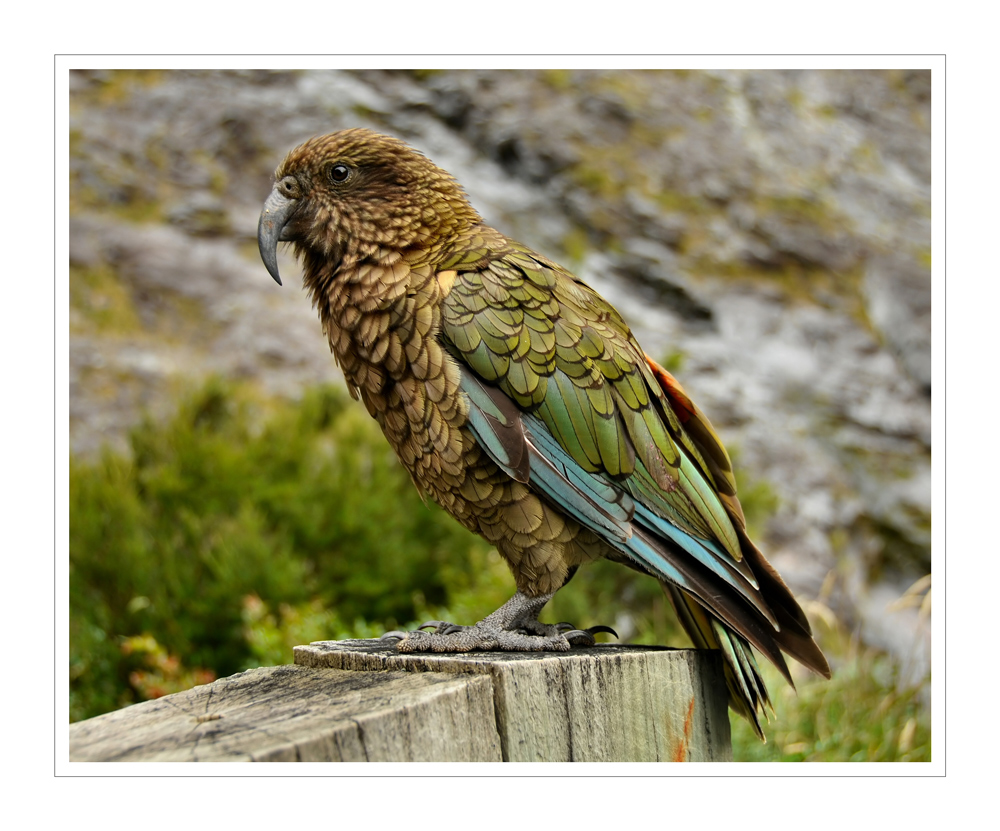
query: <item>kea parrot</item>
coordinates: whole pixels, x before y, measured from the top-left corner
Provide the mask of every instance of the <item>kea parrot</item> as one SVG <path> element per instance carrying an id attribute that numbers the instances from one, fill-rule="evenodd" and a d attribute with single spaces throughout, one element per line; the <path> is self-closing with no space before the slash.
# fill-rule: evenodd
<path id="1" fill-rule="evenodd" d="M 270 276 L 281 285 L 276 255 L 278 242 L 290 242 L 303 267 L 303 281 L 353 398 L 362 400 L 418 488 L 464 526 L 494 544 L 513 574 L 517 593 L 497 610 L 471 627 L 433 620 L 417 631 L 391 633 L 400 652 L 461 652 L 475 650 L 565 651 L 573 644 L 593 644 L 595 631 L 538 622 L 540 610 L 582 565 L 604 557 L 659 579 L 696 647 L 721 650 L 731 706 L 764 738 L 759 719 L 771 704 L 750 645 L 765 655 L 792 684 L 782 651 L 826 678 L 831 673 L 805 615 L 785 583 L 748 536 L 729 456 L 711 424 L 672 375 L 647 356 L 616 309 L 565 268 L 485 224 L 456 180 L 402 140 L 357 128 L 313 138 L 290 151 L 277 169 L 257 227 L 260 253 Z"/>

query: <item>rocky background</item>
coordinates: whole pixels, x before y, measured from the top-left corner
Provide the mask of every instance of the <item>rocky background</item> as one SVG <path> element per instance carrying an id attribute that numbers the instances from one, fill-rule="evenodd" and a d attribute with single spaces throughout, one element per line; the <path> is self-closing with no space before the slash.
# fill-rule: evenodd
<path id="1" fill-rule="evenodd" d="M 930 672 L 929 580 L 912 586 L 931 571 L 930 72 L 896 71 L 621 72 L 547 71 L 74 72 L 71 81 L 71 301 L 70 410 L 72 453 L 91 457 L 104 445 L 126 452 L 128 429 L 146 412 L 159 419 L 170 413 L 178 392 L 211 372 L 252 380 L 270 394 L 289 396 L 339 375 L 289 259 L 281 264 L 285 288 L 273 284 L 256 252 L 256 220 L 278 163 L 288 149 L 311 135 L 363 125 L 405 138 L 458 178 L 489 223 L 575 270 L 620 309 L 647 350 L 673 370 L 733 449 L 750 491 L 775 509 L 759 540 L 771 560 L 815 613 L 833 613 L 868 643 L 895 653 L 913 682 Z"/>

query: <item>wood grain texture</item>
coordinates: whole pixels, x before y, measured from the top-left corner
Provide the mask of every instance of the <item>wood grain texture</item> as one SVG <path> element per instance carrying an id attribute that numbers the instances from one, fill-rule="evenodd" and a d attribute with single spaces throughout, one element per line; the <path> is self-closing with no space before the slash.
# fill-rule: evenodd
<path id="1" fill-rule="evenodd" d="M 495 726 L 492 686 L 489 677 L 434 673 L 367 673 L 297 666 L 255 669 L 183 692 L 132 706 L 70 726 L 70 761 L 145 761 L 335 761 L 354 762 L 419 761 L 501 761 L 500 746 Z"/>
<path id="2" fill-rule="evenodd" d="M 639 646 L 601 645 L 590 648 L 577 648 L 568 653 L 533 653 L 401 654 L 383 641 L 320 642 L 295 648 L 296 665 L 371 672 L 398 671 L 486 675 L 492 680 L 496 720 L 504 761 L 731 761 L 731 751 L 726 688 L 720 656 L 712 652 Z"/>

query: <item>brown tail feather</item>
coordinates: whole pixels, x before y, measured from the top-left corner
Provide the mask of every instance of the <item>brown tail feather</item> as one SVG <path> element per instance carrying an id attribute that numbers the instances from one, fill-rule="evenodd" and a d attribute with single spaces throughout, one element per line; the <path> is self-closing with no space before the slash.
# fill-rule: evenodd
<path id="1" fill-rule="evenodd" d="M 828 679 L 831 677 L 831 670 L 825 657 L 813 638 L 809 622 L 800 606 L 778 573 L 759 550 L 749 539 L 743 529 L 737 528 L 743 553 L 750 563 L 759 585 L 761 593 L 774 614 L 781 629 L 773 635 L 782 650 L 811 670 Z"/>

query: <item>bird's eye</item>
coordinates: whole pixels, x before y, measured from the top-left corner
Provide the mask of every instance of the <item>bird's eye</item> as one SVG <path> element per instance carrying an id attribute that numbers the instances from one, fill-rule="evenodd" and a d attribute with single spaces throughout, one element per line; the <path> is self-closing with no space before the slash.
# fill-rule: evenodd
<path id="1" fill-rule="evenodd" d="M 338 184 L 345 182 L 350 177 L 351 169 L 346 165 L 341 163 L 337 163 L 330 166 L 328 174 L 331 181 Z"/>

